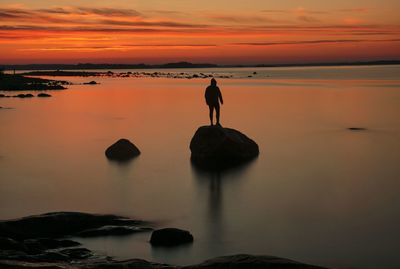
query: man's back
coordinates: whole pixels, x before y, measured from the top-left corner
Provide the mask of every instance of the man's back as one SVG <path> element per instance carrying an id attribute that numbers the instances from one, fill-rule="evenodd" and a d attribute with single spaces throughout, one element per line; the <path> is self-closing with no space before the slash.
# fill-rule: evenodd
<path id="1" fill-rule="evenodd" d="M 211 85 L 206 88 L 205 96 L 206 102 L 209 105 L 218 105 L 220 99 L 222 102 L 222 96 L 219 87 L 212 85 Z"/>

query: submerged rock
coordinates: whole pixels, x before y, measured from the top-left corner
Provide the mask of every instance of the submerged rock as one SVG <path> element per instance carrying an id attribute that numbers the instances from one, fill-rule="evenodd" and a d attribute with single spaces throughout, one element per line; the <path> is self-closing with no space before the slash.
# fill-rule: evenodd
<path id="1" fill-rule="evenodd" d="M 188 231 L 183 230 L 175 228 L 165 228 L 159 230 L 153 231 L 152 235 L 151 236 L 150 243 L 154 246 L 174 246 L 183 244 L 192 243 L 193 242 L 193 238 L 192 234 Z"/>
<path id="2" fill-rule="evenodd" d="M 219 126 L 202 126 L 197 130 L 190 143 L 191 157 L 192 162 L 201 168 L 208 169 L 222 169 L 242 164 L 258 156 L 259 152 L 258 145 L 251 139 L 242 133 L 234 129 L 226 128 Z"/>
<path id="3" fill-rule="evenodd" d="M 39 97 L 51 97 L 51 95 L 46 93 L 40 93 L 36 96 Z"/>
<path id="4" fill-rule="evenodd" d="M 108 148 L 107 149 L 105 153 L 108 159 L 112 160 L 121 161 L 126 161 L 140 155 L 140 150 L 132 143 L 129 140 L 125 139 L 120 139 L 115 143 Z"/>
<path id="5" fill-rule="evenodd" d="M 89 237 L 108 236 L 118 236 L 131 234 L 141 232 L 151 231 L 153 229 L 149 228 L 138 227 L 126 226 L 114 226 L 108 225 L 110 226 L 104 226 L 100 228 L 87 230 L 83 231 L 78 234 L 79 237 Z"/>

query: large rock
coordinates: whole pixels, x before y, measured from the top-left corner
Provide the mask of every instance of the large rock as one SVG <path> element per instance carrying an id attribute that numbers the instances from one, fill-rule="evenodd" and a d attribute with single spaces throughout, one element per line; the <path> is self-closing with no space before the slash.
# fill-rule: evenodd
<path id="1" fill-rule="evenodd" d="M 0 237 L 10 238 L 20 240 L 34 238 L 58 238 L 68 236 L 78 236 L 86 231 L 90 231 L 94 233 L 96 228 L 100 230 L 99 234 L 106 235 L 107 230 L 103 227 L 112 226 L 120 226 L 126 229 L 128 225 L 134 231 L 143 231 L 140 229 L 146 223 L 144 222 L 113 215 L 102 215 L 74 212 L 55 212 L 46 214 L 30 216 L 13 220 L 0 221 Z M 115 232 L 111 230 L 111 235 Z"/>
<path id="2" fill-rule="evenodd" d="M 174 246 L 182 244 L 192 243 L 193 241 L 193 237 L 191 233 L 187 231 L 175 228 L 166 228 L 158 230 L 152 232 L 150 243 L 154 246 Z"/>
<path id="3" fill-rule="evenodd" d="M 139 155 L 140 155 L 140 150 L 132 143 L 129 140 L 125 139 L 120 139 L 115 143 L 108 148 L 107 149 L 105 153 L 108 159 L 118 161 L 126 161 L 131 159 Z"/>
<path id="4" fill-rule="evenodd" d="M 237 254 L 239 255 L 226 256 L 214 258 L 197 265 L 183 267 L 182 269 L 212 269 L 216 268 L 221 269 L 249 269 L 247 268 L 256 269 L 323 269 L 323 267 L 305 264 L 290 260 L 282 258 L 271 256 L 261 255 L 257 255 Z"/>
<path id="5" fill-rule="evenodd" d="M 226 168 L 242 164 L 258 156 L 259 152 L 258 145 L 251 139 L 242 133 L 234 129 L 226 128 L 219 126 L 202 126 L 197 130 L 190 143 L 191 159 L 194 164 L 202 168 L 209 169 L 219 169 Z"/>

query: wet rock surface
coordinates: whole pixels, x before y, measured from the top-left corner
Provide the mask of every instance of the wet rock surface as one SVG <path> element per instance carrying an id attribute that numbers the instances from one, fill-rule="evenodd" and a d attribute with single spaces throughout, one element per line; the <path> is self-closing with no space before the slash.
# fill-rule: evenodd
<path id="1" fill-rule="evenodd" d="M 193 238 L 192 234 L 188 231 L 183 230 L 175 228 L 165 228 L 159 230 L 153 231 L 152 235 L 151 236 L 150 243 L 154 246 L 164 246 L 168 247 L 191 243 L 193 242 Z"/>
<path id="2" fill-rule="evenodd" d="M 223 169 L 240 165 L 253 159 L 258 156 L 259 152 L 258 145 L 244 134 L 234 129 L 228 128 L 224 128 L 220 126 L 202 126 L 197 130 L 192 139 L 190 145 L 192 163 L 203 169 L 214 170 Z"/>
<path id="3" fill-rule="evenodd" d="M 45 214 L 32 216 L 11 220 L 0 221 L 0 260 L 30 261 L 37 262 L 54 262 L 92 259 L 97 256 L 89 250 L 81 247 L 79 242 L 61 238 L 65 237 L 88 237 L 122 235 L 149 231 L 151 230 L 144 221 L 140 221 L 113 215 L 102 215 L 74 212 L 55 212 Z M 107 257 L 101 256 L 102 261 Z"/>
<path id="4" fill-rule="evenodd" d="M 0 221 L 0 236 L 15 239 L 44 238 L 57 238 L 69 236 L 79 236 L 79 234 L 87 230 L 101 229 L 105 226 L 128 226 L 134 228 L 144 228 L 146 224 L 145 222 L 113 215 L 101 215 L 77 212 L 53 212 L 40 215 L 36 215 L 13 220 Z"/>

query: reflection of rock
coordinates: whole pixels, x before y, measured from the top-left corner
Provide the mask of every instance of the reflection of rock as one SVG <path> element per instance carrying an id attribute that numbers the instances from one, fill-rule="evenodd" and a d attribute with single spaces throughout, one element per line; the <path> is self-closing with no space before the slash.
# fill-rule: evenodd
<path id="1" fill-rule="evenodd" d="M 154 246 L 174 246 L 193 242 L 193 237 L 190 232 L 183 230 L 175 228 L 166 228 L 154 231 L 153 232 L 151 236 L 150 243 Z"/>
<path id="2" fill-rule="evenodd" d="M 51 97 L 51 95 L 46 93 L 40 93 L 36 96 L 39 97 Z"/>
<path id="3" fill-rule="evenodd" d="M 233 269 L 256 268 L 270 268 L 301 269 L 322 269 L 322 267 L 304 264 L 290 260 L 282 258 L 272 256 L 250 255 L 242 254 L 238 254 L 240 255 L 225 256 L 212 259 L 206 261 L 200 264 L 196 265 L 183 267 L 182 269 L 211 269 L 215 268 L 222 269 Z"/>
<path id="4" fill-rule="evenodd" d="M 120 139 L 115 143 L 108 148 L 107 149 L 105 153 L 107 157 L 108 158 L 112 160 L 121 161 L 125 161 L 133 158 L 139 155 L 140 153 L 139 149 L 132 143 L 129 140 L 125 139 Z"/>
<path id="5" fill-rule="evenodd" d="M 100 215 L 76 212 L 56 212 L 26 217 L 14 220 L 0 221 L 0 236 L 14 239 L 45 238 L 54 238 L 77 235 L 87 230 L 101 229 L 105 226 L 130 226 L 133 228 L 142 227 L 143 222 L 117 216 L 113 215 Z"/>
<path id="6" fill-rule="evenodd" d="M 192 162 L 199 167 L 207 169 L 217 169 L 230 167 L 241 164 L 254 158 L 259 155 L 259 149 L 257 144 L 251 139 L 247 137 L 247 136 L 236 130 L 219 126 L 202 126 L 197 130 L 190 143 L 191 155 Z"/>

